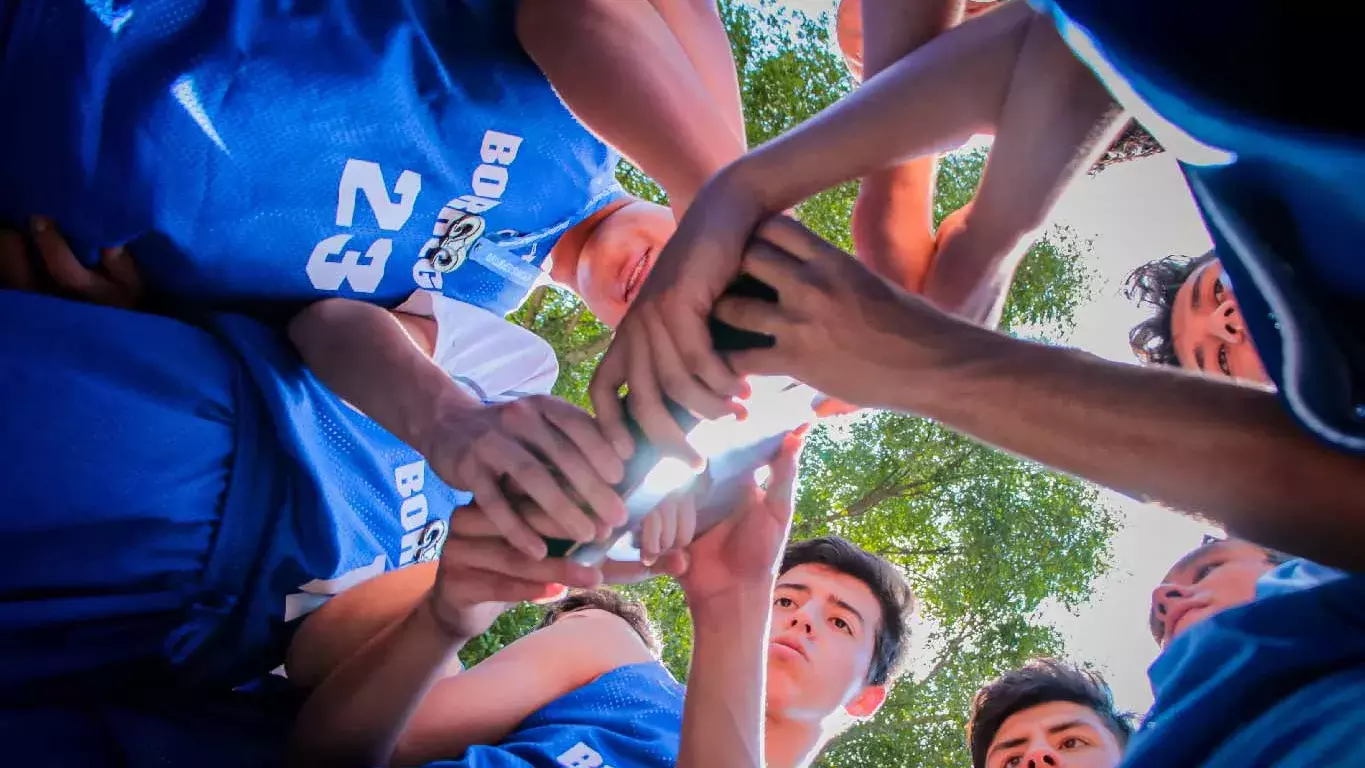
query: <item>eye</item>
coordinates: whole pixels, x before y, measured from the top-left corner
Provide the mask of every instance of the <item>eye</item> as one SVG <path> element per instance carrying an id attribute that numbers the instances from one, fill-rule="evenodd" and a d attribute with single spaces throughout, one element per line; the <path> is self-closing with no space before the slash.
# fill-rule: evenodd
<path id="1" fill-rule="evenodd" d="M 1223 278 L 1219 277 L 1215 282 L 1213 288 L 1213 296 L 1216 305 L 1220 305 L 1226 301 L 1227 291 Z"/>
<path id="2" fill-rule="evenodd" d="M 1218 364 L 1221 371 L 1230 378 L 1232 375 L 1228 361 L 1228 353 L 1227 346 L 1220 344 L 1218 350 Z"/>
<path id="3" fill-rule="evenodd" d="M 1060 743 L 1060 748 L 1066 750 L 1075 749 L 1085 744 L 1083 740 L 1078 737 L 1073 736 L 1065 739 Z"/>
<path id="4" fill-rule="evenodd" d="M 1001 768 L 1014 768 L 1020 765 L 1021 761 L 1021 756 L 1015 756 L 1007 759 L 1001 766 Z"/>
<path id="5" fill-rule="evenodd" d="M 1196 571 L 1193 579 L 1193 583 L 1198 583 L 1210 574 L 1214 570 L 1222 565 L 1223 561 L 1215 561 L 1203 565 Z"/>
<path id="6" fill-rule="evenodd" d="M 836 628 L 851 635 L 852 633 L 852 627 L 848 622 L 841 618 L 835 617 L 832 622 Z"/>
<path id="7" fill-rule="evenodd" d="M 774 599 L 774 607 L 787 608 L 794 607 L 795 603 L 791 598 L 780 596 Z"/>

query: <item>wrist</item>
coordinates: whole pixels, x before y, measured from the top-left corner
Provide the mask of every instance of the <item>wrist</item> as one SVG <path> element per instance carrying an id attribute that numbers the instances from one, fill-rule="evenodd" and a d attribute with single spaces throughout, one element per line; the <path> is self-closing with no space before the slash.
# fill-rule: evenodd
<path id="1" fill-rule="evenodd" d="M 752 621 L 766 625 L 776 577 L 765 578 L 741 580 L 719 591 L 703 595 L 687 593 L 686 597 L 695 628 L 700 631 L 712 626 L 733 627 L 736 621 Z"/>
<path id="2" fill-rule="evenodd" d="M 414 610 L 413 620 L 438 637 L 443 643 L 448 644 L 452 652 L 457 652 L 473 638 L 461 628 L 460 623 L 455 617 L 449 616 L 447 611 L 439 605 L 436 589 L 428 590 L 426 599 L 420 601 Z"/>
<path id="3" fill-rule="evenodd" d="M 431 407 L 426 410 L 426 416 L 414 423 L 411 429 L 413 439 L 410 444 L 429 460 L 438 447 L 448 435 L 465 433 L 463 422 L 486 406 L 466 395 L 453 381 L 448 381 L 449 386 L 441 391 L 436 397 Z"/>

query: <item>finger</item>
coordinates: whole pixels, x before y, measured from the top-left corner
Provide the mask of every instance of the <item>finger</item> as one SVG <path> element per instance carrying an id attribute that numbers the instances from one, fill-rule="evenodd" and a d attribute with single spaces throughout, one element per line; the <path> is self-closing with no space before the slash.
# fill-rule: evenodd
<path id="1" fill-rule="evenodd" d="M 666 504 L 662 505 L 659 511 L 659 532 L 654 560 L 658 560 L 658 556 L 673 549 L 676 545 L 679 510 L 682 504 L 682 498 L 675 494 L 667 499 Z"/>
<path id="2" fill-rule="evenodd" d="M 786 351 L 780 345 L 770 348 L 744 350 L 727 354 L 731 366 L 747 375 L 785 375 L 793 373 L 796 369 Z"/>
<path id="3" fill-rule="evenodd" d="M 715 308 L 716 318 L 737 328 L 775 336 L 787 330 L 791 324 L 790 319 L 780 305 L 758 299 L 736 297 L 722 299 Z"/>
<path id="4" fill-rule="evenodd" d="M 143 292 L 143 287 L 140 275 L 132 258 L 124 246 L 103 249 L 101 253 L 101 264 L 109 278 L 121 288 L 131 303 L 137 303 L 141 299 Z"/>
<path id="5" fill-rule="evenodd" d="M 654 568 L 644 564 L 643 561 L 620 561 L 606 560 L 601 567 L 604 583 L 620 585 L 638 583 L 655 577 L 659 575 Z"/>
<path id="6" fill-rule="evenodd" d="M 486 437 L 484 450 L 480 457 L 484 464 L 498 474 L 504 474 L 520 485 L 534 502 L 574 534 L 575 540 L 582 541 L 591 540 L 597 531 L 589 517 L 576 505 L 541 461 L 519 442 L 494 433 Z"/>
<path id="7" fill-rule="evenodd" d="M 673 547 L 683 548 L 691 544 L 696 534 L 697 519 L 696 504 L 696 498 L 692 493 L 687 493 L 681 498 L 677 511 L 677 530 Z"/>
<path id="8" fill-rule="evenodd" d="M 23 291 L 32 291 L 36 287 L 32 266 L 29 261 L 25 241 L 20 233 L 7 230 L 0 230 L 0 287 Z"/>
<path id="9" fill-rule="evenodd" d="M 467 474 L 466 483 L 479 507 L 499 533 L 514 547 L 529 557 L 539 560 L 548 554 L 547 546 L 540 536 L 513 512 L 497 483 L 484 467 Z"/>
<path id="10" fill-rule="evenodd" d="M 715 352 L 707 320 L 712 308 L 707 306 L 702 313 L 666 313 L 664 317 L 675 347 L 684 367 L 704 385 L 722 397 L 731 398 L 744 395 L 746 388 L 742 378 L 729 368 L 719 353 Z M 694 409 L 694 404 L 683 399 L 681 394 L 669 392 L 680 403 Z"/>
<path id="11" fill-rule="evenodd" d="M 690 555 L 684 550 L 676 550 L 664 554 L 650 569 L 655 574 L 663 574 L 677 578 L 685 575 L 690 566 Z"/>
<path id="12" fill-rule="evenodd" d="M 47 271 L 60 288 L 84 299 L 98 303 L 122 306 L 126 303 L 117 287 L 106 278 L 82 264 L 75 256 L 66 242 L 47 219 L 35 216 L 32 222 L 33 239 Z"/>
<path id="13" fill-rule="evenodd" d="M 788 435 L 783 441 L 777 454 L 770 464 L 772 471 L 765 497 L 768 504 L 775 509 L 789 510 L 793 507 L 794 491 L 799 467 L 800 455 L 804 442 L 803 437 L 796 435 Z"/>
<path id="14" fill-rule="evenodd" d="M 590 465 L 588 461 L 566 437 L 538 411 L 510 427 L 519 439 L 550 463 L 558 473 L 553 475 L 542 465 L 538 465 L 552 481 L 554 491 L 565 496 L 568 505 L 563 511 L 549 510 L 554 518 L 582 540 L 592 539 L 596 532 L 595 523 L 576 500 L 564 493 L 565 482 L 576 491 L 587 504 L 600 518 L 624 522 L 626 515 L 624 504 L 612 489 Z M 523 483 L 519 474 L 516 479 L 533 499 L 540 501 Z M 590 419 L 583 413 L 582 418 Z"/>
<path id="15" fill-rule="evenodd" d="M 663 320 L 662 316 L 649 305 L 642 309 L 642 319 L 648 331 L 650 349 L 661 389 L 677 402 L 684 404 L 695 414 L 707 419 L 717 419 L 729 415 L 739 415 L 744 409 L 730 398 L 724 397 L 704 386 L 684 367 Z"/>
<path id="16" fill-rule="evenodd" d="M 837 255 L 844 256 L 844 252 L 831 244 L 801 223 L 787 216 L 771 216 L 759 227 L 756 233 L 758 238 L 772 244 L 793 257 L 802 261 L 810 261 L 817 258 Z"/>
<path id="17" fill-rule="evenodd" d="M 809 291 L 808 267 L 790 254 L 765 242 L 755 241 L 747 247 L 744 258 L 744 272 L 775 290 L 779 295 L 779 302 L 791 306 L 800 306 L 799 298 L 803 291 Z"/>
<path id="18" fill-rule="evenodd" d="M 636 422 L 645 436 L 663 452 L 679 457 L 696 468 L 702 464 L 702 458 L 686 441 L 686 435 L 663 402 L 663 397 L 655 381 L 649 340 L 643 333 L 631 337 L 632 353 L 629 375 L 630 393 L 626 403 L 631 416 Z"/>
<path id="19" fill-rule="evenodd" d="M 442 560 L 450 569 L 464 569 L 541 583 L 553 583 L 584 587 L 594 587 L 600 584 L 601 574 L 598 568 L 582 565 L 566 558 L 531 559 L 502 539 L 486 538 L 474 539 L 457 538 L 449 539 L 442 553 Z"/>
<path id="20" fill-rule="evenodd" d="M 666 499 L 646 516 L 637 535 L 637 542 L 640 553 L 640 561 L 647 566 L 653 562 L 661 551 L 660 546 L 661 530 L 667 509 L 672 503 L 671 499 Z"/>
<path id="21" fill-rule="evenodd" d="M 624 461 L 616 452 L 607 437 L 603 434 L 600 423 L 594 420 L 588 413 L 568 402 L 555 398 L 545 398 L 540 401 L 541 413 L 571 441 L 601 478 L 613 486 L 623 480 L 625 469 Z"/>
<path id="22" fill-rule="evenodd" d="M 473 505 L 457 510 L 451 517 L 449 525 L 450 535 L 471 538 L 494 537 L 503 535 L 479 506 Z M 540 536 L 557 539 L 572 539 L 570 532 L 529 500 L 513 499 L 508 504 L 514 509 L 514 514 Z"/>
<path id="23" fill-rule="evenodd" d="M 503 576 L 492 576 L 487 572 L 456 568 L 444 576 L 451 582 L 451 601 L 464 605 L 494 602 L 506 603 L 537 602 L 561 593 L 567 588 L 559 584 L 550 584 Z"/>
<path id="24" fill-rule="evenodd" d="M 603 433 L 611 443 L 617 454 L 624 461 L 634 454 L 634 442 L 626 426 L 626 412 L 620 401 L 620 390 L 625 381 L 628 359 L 629 335 L 633 326 L 628 314 L 594 373 L 589 386 L 589 394 L 595 416 Z"/>

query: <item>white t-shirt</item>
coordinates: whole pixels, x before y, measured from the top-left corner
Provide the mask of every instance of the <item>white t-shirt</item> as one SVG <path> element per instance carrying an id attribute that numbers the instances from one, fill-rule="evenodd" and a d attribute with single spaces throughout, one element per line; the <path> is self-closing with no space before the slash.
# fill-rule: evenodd
<path id="1" fill-rule="evenodd" d="M 485 403 L 501 403 L 534 394 L 549 394 L 558 376 L 558 364 L 553 348 L 536 334 L 487 310 L 433 292 L 419 291 L 398 307 L 399 311 L 433 318 L 437 325 L 437 338 L 433 358 L 463 390 Z"/>

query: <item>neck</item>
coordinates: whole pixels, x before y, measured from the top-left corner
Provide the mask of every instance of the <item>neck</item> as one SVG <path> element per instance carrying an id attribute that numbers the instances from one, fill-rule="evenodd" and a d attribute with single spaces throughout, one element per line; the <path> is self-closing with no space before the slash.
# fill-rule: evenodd
<path id="1" fill-rule="evenodd" d="M 771 768 L 802 768 L 812 762 L 826 742 L 820 723 L 785 717 L 778 713 L 768 712 L 765 717 L 764 744 L 765 765 Z"/>
<path id="2" fill-rule="evenodd" d="M 599 224 L 613 213 L 631 203 L 635 198 L 628 196 L 608 204 L 565 231 L 555 243 L 550 252 L 552 265 L 549 274 L 553 280 L 577 292 L 577 270 L 583 247 L 591 237 Z"/>

